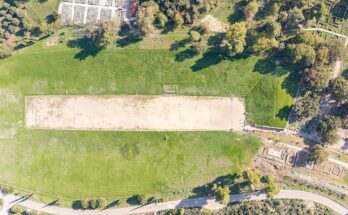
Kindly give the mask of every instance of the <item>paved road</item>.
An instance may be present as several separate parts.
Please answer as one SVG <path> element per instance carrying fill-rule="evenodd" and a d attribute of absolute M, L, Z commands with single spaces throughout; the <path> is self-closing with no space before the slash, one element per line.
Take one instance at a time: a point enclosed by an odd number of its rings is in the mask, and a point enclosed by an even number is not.
<path fill-rule="evenodd" d="M 4 200 L 4 205 L 3 209 L 0 213 L 2 215 L 6 215 L 8 214 L 7 210 L 13 205 L 18 204 L 31 209 L 52 214 L 67 215 L 124 215 L 131 214 L 152 212 L 177 208 L 196 207 L 203 207 L 208 209 L 215 210 L 223 208 L 224 206 L 216 202 L 211 198 L 201 198 L 180 200 L 142 206 L 138 206 L 103 210 L 73 210 L 73 209 L 47 205 L 39 203 L 10 194 L 6 195 L 2 194 L 1 196 Z M 332 200 L 320 195 L 308 192 L 295 190 L 282 190 L 273 198 L 280 199 L 296 199 L 312 201 L 325 205 L 338 213 L 344 215 L 348 215 L 348 210 Z M 266 195 L 257 191 L 253 193 L 230 195 L 230 201 L 231 203 L 249 200 L 266 200 Z"/>

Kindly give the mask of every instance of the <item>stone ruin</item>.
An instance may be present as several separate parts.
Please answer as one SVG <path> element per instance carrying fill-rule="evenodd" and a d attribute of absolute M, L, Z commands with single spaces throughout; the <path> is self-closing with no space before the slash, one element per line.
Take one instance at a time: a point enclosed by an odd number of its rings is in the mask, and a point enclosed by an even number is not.
<path fill-rule="evenodd" d="M 120 22 L 134 19 L 137 10 L 138 4 L 138 0 L 63 0 L 59 6 L 58 12 L 60 15 L 61 21 L 61 25 L 73 25 L 71 24 L 80 25 L 91 24 L 99 22 L 109 21 L 113 21 Z"/>

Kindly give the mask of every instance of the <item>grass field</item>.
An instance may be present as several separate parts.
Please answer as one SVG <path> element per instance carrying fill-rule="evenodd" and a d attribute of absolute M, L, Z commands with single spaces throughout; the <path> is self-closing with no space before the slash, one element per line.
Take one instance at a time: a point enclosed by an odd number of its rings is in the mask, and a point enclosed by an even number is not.
<path fill-rule="evenodd" d="M 172 34 L 154 47 L 145 41 L 120 48 L 112 48 L 96 53 L 85 47 L 70 48 L 65 44 L 46 47 L 44 41 L 23 50 L 15 56 L 0 62 L 0 149 L 2 153 L 0 157 L 0 182 L 69 199 L 104 196 L 126 197 L 138 193 L 161 194 L 169 197 L 173 192 L 186 194 L 193 188 L 228 173 L 238 172 L 249 163 L 259 146 L 258 140 L 233 133 L 216 132 L 156 133 L 52 131 L 30 130 L 24 129 L 24 95 L 100 95 L 133 94 L 151 95 L 163 93 L 163 85 L 178 85 L 179 95 L 206 95 L 239 96 L 245 99 L 249 123 L 284 127 L 295 87 L 289 84 L 288 71 L 261 57 L 249 57 L 237 59 L 224 59 L 217 53 L 209 52 L 203 55 L 184 59 L 180 58 L 184 50 L 173 51 L 163 48 L 167 46 L 168 41 L 176 40 L 183 36 Z M 169 135 L 169 141 L 162 140 L 165 135 Z"/>
<path fill-rule="evenodd" d="M 124 132 L 79 132 L 31 131 L 20 129 L 16 137 L 16 141 L 0 140 L 0 147 L 2 152 L 0 168 L 2 181 L 31 190 L 48 193 L 59 197 L 72 198 L 98 197 L 100 196 L 121 198 L 141 193 L 169 195 L 173 192 L 186 192 L 192 188 L 213 180 L 219 176 L 240 171 L 242 166 L 247 165 L 259 146 L 259 141 L 250 137 L 245 138 L 236 134 L 224 132 L 180 133 L 163 133 L 143 132 L 138 133 Z M 164 135 L 168 135 L 169 140 L 164 140 Z"/>

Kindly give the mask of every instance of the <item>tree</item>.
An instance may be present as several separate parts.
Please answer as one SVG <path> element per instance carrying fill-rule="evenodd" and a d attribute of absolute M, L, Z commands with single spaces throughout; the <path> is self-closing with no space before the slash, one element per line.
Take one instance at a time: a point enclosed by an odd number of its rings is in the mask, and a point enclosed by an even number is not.
<path fill-rule="evenodd" d="M 331 89 L 332 87 L 332 93 L 336 98 L 337 99 L 341 101 L 339 102 L 344 102 L 348 100 L 348 80 L 346 80 L 343 76 L 339 76 L 339 77 L 335 79 L 333 83 Z"/>
<path fill-rule="evenodd" d="M 299 44 L 292 44 L 288 45 L 288 52 L 290 60 L 293 63 L 300 64 L 298 65 L 305 66 L 310 66 L 314 64 L 316 59 L 316 53 L 314 49 L 310 46 L 303 43 Z"/>
<path fill-rule="evenodd" d="M 269 13 L 269 14 L 273 16 L 277 16 L 279 12 L 280 8 L 280 7 L 278 3 L 273 3 L 270 8 Z"/>
<path fill-rule="evenodd" d="M 329 54 L 329 58 L 330 64 L 332 64 L 336 62 L 337 60 L 344 59 L 346 55 L 345 45 L 338 41 L 334 41 L 336 42 L 331 42 L 325 43 L 325 46 L 330 50 Z"/>
<path fill-rule="evenodd" d="M 340 126 L 341 121 L 337 118 L 331 115 L 328 115 L 323 118 L 318 125 L 317 130 L 320 134 L 322 138 L 322 142 L 325 144 L 335 144 L 338 140 L 337 130 Z"/>
<path fill-rule="evenodd" d="M 102 23 L 101 22 L 101 27 L 100 25 L 102 35 L 101 40 L 100 42 L 101 46 L 105 46 L 113 44 L 118 40 L 119 26 L 116 22 L 110 21 Z"/>
<path fill-rule="evenodd" d="M 156 19 L 157 23 L 160 28 L 164 28 L 166 25 L 168 21 L 168 18 L 161 12 L 157 15 Z"/>
<path fill-rule="evenodd" d="M 284 21 L 284 27 L 285 29 L 290 31 L 291 30 L 298 29 L 299 24 L 303 22 L 305 19 L 304 15 L 303 14 L 302 10 L 296 7 L 292 9 L 287 13 L 286 19 Z"/>
<path fill-rule="evenodd" d="M 22 214 L 25 210 L 22 206 L 18 205 L 15 205 L 11 207 L 9 211 L 10 211 L 11 214 Z"/>
<path fill-rule="evenodd" d="M 296 103 L 294 109 L 294 111 L 296 115 L 299 119 L 302 119 L 312 117 L 316 115 L 319 111 L 320 106 L 319 102 L 319 98 L 317 97 L 314 98 L 309 96 L 307 96 L 300 98 Z"/>
<path fill-rule="evenodd" d="M 146 35 L 153 32 L 155 30 L 154 25 L 153 26 L 157 14 L 159 11 L 159 7 L 157 3 L 156 4 L 153 0 L 149 0 L 151 1 L 144 2 L 139 9 L 138 12 L 136 20 L 136 22 L 139 28 L 140 32 L 144 35 Z"/>
<path fill-rule="evenodd" d="M 323 66 L 317 66 L 309 68 L 308 68 L 303 71 L 302 74 L 304 80 L 306 84 L 309 89 L 315 92 L 319 92 L 328 87 L 329 86 L 329 82 L 331 75 L 331 71 L 329 67 Z"/>
<path fill-rule="evenodd" d="M 206 43 L 203 41 L 199 41 L 201 42 L 196 42 L 190 46 L 191 51 L 195 54 L 201 54 L 206 51 L 207 47 L 206 48 Z"/>
<path fill-rule="evenodd" d="M 268 198 L 273 198 L 273 196 L 279 193 L 280 189 L 276 183 L 275 180 L 275 178 L 271 176 L 264 176 L 263 178 L 262 176 L 263 182 L 264 183 L 268 184 L 267 185 L 264 190 Z"/>
<path fill-rule="evenodd" d="M 277 40 L 275 38 L 271 38 L 261 35 L 263 34 L 259 34 L 255 36 L 257 37 L 253 39 L 253 43 L 251 47 L 251 50 L 254 52 L 262 53 L 274 48 L 277 48 L 279 44 Z"/>
<path fill-rule="evenodd" d="M 311 7 L 308 14 L 309 14 L 309 19 L 315 18 L 317 20 L 323 21 L 325 17 L 328 13 L 328 9 L 324 1 L 322 1 L 318 3 Z"/>
<path fill-rule="evenodd" d="M 221 47 L 223 47 L 230 56 L 234 56 L 235 55 L 243 52 L 246 44 L 245 40 L 247 31 L 246 24 L 241 22 L 232 25 L 228 31 L 225 35 L 223 41 L 222 39 Z"/>
<path fill-rule="evenodd" d="M 323 46 L 319 47 L 319 48 L 317 52 L 317 62 L 321 64 L 326 64 L 326 65 L 330 64 L 330 52 L 329 48 L 325 47 L 326 46 Z"/>
<path fill-rule="evenodd" d="M 108 45 L 112 44 L 116 42 L 118 38 L 119 27 L 117 23 L 110 21 L 108 22 L 104 22 L 97 25 L 92 25 L 87 27 L 86 32 L 86 37 L 93 43 L 98 46 L 102 48 L 104 48 Z"/>
<path fill-rule="evenodd" d="M 252 0 L 244 7 L 243 11 L 245 18 L 250 21 L 251 20 L 252 20 L 258 11 L 259 9 L 259 5 L 257 1 L 256 0 Z"/>
<path fill-rule="evenodd" d="M 296 37 L 296 42 L 299 43 L 305 43 L 306 45 L 313 46 L 311 47 L 317 46 L 323 42 L 324 41 L 322 37 L 320 37 L 317 33 L 310 31 L 301 31 Z"/>
<path fill-rule="evenodd" d="M 254 169 L 250 169 L 248 170 L 243 172 L 243 176 L 244 180 L 248 181 L 251 184 L 256 184 L 260 183 L 260 176 Z"/>
<path fill-rule="evenodd" d="M 227 205 L 229 202 L 229 188 L 228 186 L 220 187 L 222 186 L 217 186 L 215 190 L 214 188 L 214 192 L 216 200 L 217 201 L 225 205 Z"/>
<path fill-rule="evenodd" d="M 174 17 L 174 23 L 176 28 L 177 28 L 181 27 L 184 23 L 184 20 L 181 14 L 179 13 L 177 13 Z"/>
<path fill-rule="evenodd" d="M 89 201 L 85 200 L 81 200 L 80 203 L 80 208 L 83 209 L 87 209 L 89 206 Z"/>
<path fill-rule="evenodd" d="M 279 37 L 281 33 L 282 27 L 281 29 L 281 25 L 278 22 L 273 19 L 268 19 L 266 23 L 265 23 L 263 27 L 264 27 L 266 35 L 271 38 Z"/>
<path fill-rule="evenodd" d="M 190 40 L 193 42 L 199 42 L 201 39 L 201 34 L 199 32 L 195 31 L 191 31 L 190 34 Z"/>
<path fill-rule="evenodd" d="M 106 200 L 104 198 L 100 198 L 96 200 L 97 206 L 97 208 L 104 208 L 106 205 Z"/>
<path fill-rule="evenodd" d="M 98 206 L 97 201 L 94 199 L 90 199 L 88 202 L 88 208 L 91 209 L 96 209 Z"/>
<path fill-rule="evenodd" d="M 265 191 L 268 199 L 269 198 L 273 198 L 274 196 L 275 195 L 279 193 L 280 189 L 278 185 L 274 183 L 270 183 L 265 189 Z"/>
<path fill-rule="evenodd" d="M 309 161 L 311 161 L 315 163 L 315 164 L 319 164 L 324 162 L 327 161 L 328 157 L 328 154 L 324 147 L 318 144 L 314 144 L 316 145 L 311 145 L 309 149 Z"/>
<path fill-rule="evenodd" d="M 13 53 L 12 48 L 11 46 L 5 43 L 0 43 L 0 59 L 6 58 L 12 56 Z"/>

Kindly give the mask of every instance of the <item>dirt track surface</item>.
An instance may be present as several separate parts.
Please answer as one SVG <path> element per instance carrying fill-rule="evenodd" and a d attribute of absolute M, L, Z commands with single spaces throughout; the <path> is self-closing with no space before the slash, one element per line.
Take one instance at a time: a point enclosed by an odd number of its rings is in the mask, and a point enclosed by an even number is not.
<path fill-rule="evenodd" d="M 73 130 L 174 130 L 230 130 L 241 131 L 244 123 L 244 103 L 240 100 L 236 98 L 226 97 L 195 97 L 173 96 L 30 96 L 25 98 L 25 109 L 26 127 L 31 128 Z"/>

